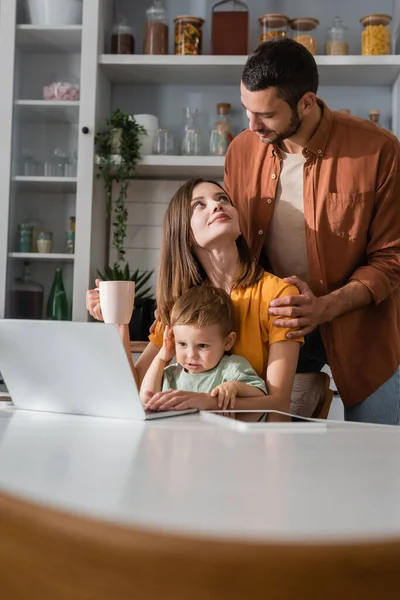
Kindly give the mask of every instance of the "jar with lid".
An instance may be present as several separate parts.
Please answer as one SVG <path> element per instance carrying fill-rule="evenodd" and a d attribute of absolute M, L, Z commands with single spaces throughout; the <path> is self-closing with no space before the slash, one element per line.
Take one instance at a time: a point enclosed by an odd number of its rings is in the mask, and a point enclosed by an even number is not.
<path fill-rule="evenodd" d="M 349 47 L 348 43 L 346 39 L 346 32 L 347 28 L 343 25 L 341 17 L 335 17 L 333 23 L 331 27 L 327 29 L 326 41 L 325 48 L 325 55 L 349 55 Z"/>
<path fill-rule="evenodd" d="M 144 40 L 144 54 L 151 55 L 164 55 L 168 54 L 168 29 L 166 13 L 162 0 L 154 0 L 153 5 L 146 10 L 146 21 Z"/>
<path fill-rule="evenodd" d="M 230 122 L 228 117 L 231 106 L 229 103 L 217 103 L 217 120 L 215 124 L 215 128 L 212 130 L 210 140 L 210 154 L 216 156 L 221 156 L 225 155 L 229 144 L 233 138 Z"/>
<path fill-rule="evenodd" d="M 212 31 L 211 38 L 212 54 L 217 55 L 248 55 L 248 49 L 249 12 L 246 4 L 239 0 L 223 0 L 217 2 L 212 9 Z"/>
<path fill-rule="evenodd" d="M 380 126 L 380 114 L 381 114 L 379 109 L 371 109 L 369 113 L 369 120 L 378 126 Z"/>
<path fill-rule="evenodd" d="M 174 51 L 175 55 L 202 55 L 202 28 L 204 21 L 202 18 L 194 16 L 179 16 L 174 19 L 175 25 Z"/>
<path fill-rule="evenodd" d="M 293 32 L 292 37 L 294 40 L 301 44 L 308 49 L 311 54 L 316 55 L 317 53 L 317 41 L 315 35 L 315 31 L 318 25 L 319 25 L 319 21 L 316 19 L 308 17 L 301 17 L 290 20 L 290 26 Z"/>
<path fill-rule="evenodd" d="M 287 37 L 288 28 L 289 24 L 289 18 L 282 14 L 267 14 L 259 17 L 259 42 L 260 44 L 270 39 L 275 38 L 283 38 Z"/>
<path fill-rule="evenodd" d="M 384 14 L 372 14 L 359 19 L 363 27 L 361 45 L 361 55 L 386 55 L 391 54 L 391 37 L 390 24 L 392 19 L 391 16 Z"/>
<path fill-rule="evenodd" d="M 134 34 L 133 30 L 127 23 L 125 17 L 119 17 L 118 22 L 113 26 L 111 34 L 111 54 L 134 54 L 134 45 L 135 47 Z"/>

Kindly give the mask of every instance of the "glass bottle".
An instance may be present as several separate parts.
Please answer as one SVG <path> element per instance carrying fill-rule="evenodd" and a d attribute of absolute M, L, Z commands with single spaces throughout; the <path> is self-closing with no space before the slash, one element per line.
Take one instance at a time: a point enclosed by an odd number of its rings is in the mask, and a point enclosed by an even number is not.
<path fill-rule="evenodd" d="M 166 11 L 161 0 L 154 0 L 153 6 L 152 6 L 146 10 L 146 16 L 147 20 L 145 29 L 144 42 L 144 54 L 151 55 L 164 55 L 168 54 L 168 29 Z"/>
<path fill-rule="evenodd" d="M 374 123 L 379 127 L 381 126 L 379 120 L 380 122 L 380 110 L 378 109 L 371 109 L 369 113 L 369 120 Z"/>
<path fill-rule="evenodd" d="M 347 28 L 344 26 L 340 17 L 335 17 L 333 23 L 332 27 L 328 28 L 327 32 L 325 48 L 325 55 L 349 55 L 349 46 L 346 40 L 346 32 Z"/>
<path fill-rule="evenodd" d="M 24 264 L 23 276 L 16 279 L 9 292 L 9 308 L 8 312 L 10 318 L 21 319 L 43 319 L 43 305 L 44 289 L 42 285 L 36 282 L 31 280 L 31 276 L 30 263 L 26 261 Z"/>
<path fill-rule="evenodd" d="M 210 154 L 216 156 L 225 156 L 229 143 L 232 141 L 233 137 L 230 124 L 228 117 L 231 106 L 229 103 L 217 103 L 217 120 L 214 128 L 211 133 L 210 142 Z"/>
<path fill-rule="evenodd" d="M 212 9 L 212 25 L 211 44 L 212 48 L 211 53 L 214 55 L 247 55 L 248 51 L 249 13 L 247 5 L 243 2 L 239 0 L 223 0 L 217 2 Z"/>
<path fill-rule="evenodd" d="M 134 48 L 135 44 L 134 39 L 133 29 L 128 25 L 125 17 L 119 17 L 118 23 L 114 24 L 111 34 L 111 54 L 134 54 Z"/>
<path fill-rule="evenodd" d="M 197 109 L 189 107 L 184 107 L 184 131 L 182 141 L 181 153 L 185 156 L 201 155 L 201 135 L 197 128 L 196 119 L 198 113 Z"/>
<path fill-rule="evenodd" d="M 58 267 L 55 272 L 55 276 L 48 300 L 47 305 L 47 319 L 52 320 L 69 320 L 69 316 L 68 301 L 62 278 L 62 270 Z"/>

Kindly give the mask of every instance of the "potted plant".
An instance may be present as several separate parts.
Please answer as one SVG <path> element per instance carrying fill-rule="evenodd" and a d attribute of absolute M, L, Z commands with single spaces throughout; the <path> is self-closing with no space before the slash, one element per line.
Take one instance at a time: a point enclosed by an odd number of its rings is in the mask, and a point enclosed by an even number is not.
<path fill-rule="evenodd" d="M 104 267 L 104 274 L 98 271 L 101 280 L 130 280 L 135 282 L 135 307 L 129 327 L 131 339 L 147 340 L 148 331 L 154 317 L 155 300 L 150 293 L 151 287 L 143 289 L 154 271 L 145 271 L 139 274 L 138 269 L 131 274 L 129 264 L 125 262 L 125 252 L 124 245 L 126 237 L 127 210 L 125 204 L 130 182 L 136 171 L 136 166 L 141 159 L 140 146 L 141 148 L 140 135 L 146 133 L 145 129 L 136 123 L 134 118 L 118 109 L 106 120 L 105 127 L 95 136 L 95 142 L 98 159 L 98 169 L 97 178 L 103 179 L 106 198 L 106 216 L 108 221 L 107 232 L 110 232 L 112 218 L 112 245 L 117 253 L 116 263 L 112 267 L 108 265 Z M 113 203 L 112 194 L 113 183 L 118 184 L 118 193 Z M 106 241 L 107 252 L 110 244 L 109 237 Z"/>
<path fill-rule="evenodd" d="M 155 300 L 151 292 L 151 286 L 145 287 L 154 271 L 144 271 L 140 273 L 138 269 L 131 274 L 129 270 L 129 266 L 126 262 L 124 269 L 115 264 L 113 268 L 106 266 L 103 273 L 97 271 L 100 278 L 104 281 L 108 280 L 121 281 L 131 281 L 135 282 L 135 294 L 134 309 L 131 320 L 129 324 L 130 339 L 133 340 L 147 341 L 150 327 L 154 320 Z"/>
<path fill-rule="evenodd" d="M 113 231 L 112 246 L 117 250 L 117 258 L 116 265 L 124 261 L 125 254 L 124 245 L 126 237 L 126 229 L 127 211 L 125 205 L 130 182 L 135 173 L 137 165 L 141 158 L 140 148 L 141 146 L 140 135 L 147 132 L 142 126 L 138 125 L 133 117 L 124 113 L 120 109 L 116 109 L 112 115 L 107 119 L 104 129 L 97 133 L 95 140 L 96 150 L 98 158 L 98 169 L 97 178 L 103 179 L 106 198 L 106 212 L 108 221 L 113 217 Z M 113 206 L 112 197 L 112 186 L 114 181 L 118 186 L 118 193 Z M 107 227 L 107 232 L 111 228 Z M 109 244 L 107 239 L 107 249 Z"/>

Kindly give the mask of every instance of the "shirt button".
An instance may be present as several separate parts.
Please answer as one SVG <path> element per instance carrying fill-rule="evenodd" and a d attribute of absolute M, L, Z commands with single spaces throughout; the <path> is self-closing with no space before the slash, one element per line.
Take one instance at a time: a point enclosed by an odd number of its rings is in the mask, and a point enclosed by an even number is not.
<path fill-rule="evenodd" d="M 267 201 L 268 204 L 271 204 L 272 203 L 272 199 L 270 198 L 268 198 Z"/>
<path fill-rule="evenodd" d="M 263 230 L 259 230 L 258 233 L 260 235 L 264 234 L 263 233 Z"/>
<path fill-rule="evenodd" d="M 322 154 L 322 150 L 320 149 L 318 149 L 317 152 L 320 156 Z"/>
<path fill-rule="evenodd" d="M 321 278 L 320 283 L 322 286 L 324 283 L 324 282 Z"/>
<path fill-rule="evenodd" d="M 274 173 L 271 175 L 272 179 L 276 179 L 277 175 Z"/>

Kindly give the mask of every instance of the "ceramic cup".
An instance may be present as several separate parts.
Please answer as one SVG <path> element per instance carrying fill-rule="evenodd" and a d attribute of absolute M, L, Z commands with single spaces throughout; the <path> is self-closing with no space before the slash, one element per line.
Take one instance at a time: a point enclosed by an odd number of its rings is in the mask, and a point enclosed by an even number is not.
<path fill-rule="evenodd" d="M 99 285 L 100 302 L 103 318 L 105 323 L 122 324 L 129 324 L 133 311 L 135 292 L 135 283 L 132 281 L 101 281 Z"/>

